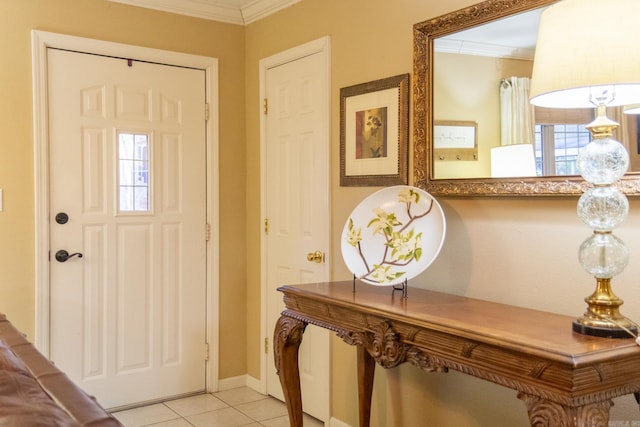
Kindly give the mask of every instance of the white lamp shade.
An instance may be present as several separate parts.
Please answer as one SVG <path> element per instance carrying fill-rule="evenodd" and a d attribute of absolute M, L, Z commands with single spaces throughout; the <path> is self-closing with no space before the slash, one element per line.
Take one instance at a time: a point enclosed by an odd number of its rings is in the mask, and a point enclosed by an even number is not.
<path fill-rule="evenodd" d="M 541 17 L 534 61 L 530 94 L 531 104 L 549 108 L 583 108 L 594 107 L 595 100 L 591 101 L 591 95 L 597 96 L 607 90 L 610 97 L 607 102 L 608 106 L 626 105 L 640 102 L 640 56 L 637 51 L 640 38 L 640 0 L 563 0 L 544 11 Z"/>
<path fill-rule="evenodd" d="M 536 177 L 536 164 L 534 150 L 532 144 L 514 144 L 512 145 L 505 145 L 491 148 L 491 177 Z"/>

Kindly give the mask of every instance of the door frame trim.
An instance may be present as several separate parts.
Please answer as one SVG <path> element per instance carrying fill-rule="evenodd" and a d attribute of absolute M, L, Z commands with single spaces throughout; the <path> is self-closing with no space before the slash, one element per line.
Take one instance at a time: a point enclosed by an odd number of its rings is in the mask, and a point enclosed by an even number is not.
<path fill-rule="evenodd" d="M 218 168 L 219 124 L 218 59 L 214 58 L 85 38 L 36 30 L 31 31 L 32 50 L 33 128 L 34 137 L 35 233 L 35 345 L 47 358 L 50 353 L 50 319 L 49 226 L 50 207 L 49 192 L 49 150 L 47 84 L 47 48 L 57 48 L 102 55 L 133 58 L 156 63 L 202 69 L 205 73 L 205 99 L 209 106 L 209 117 L 206 123 L 206 198 L 206 221 L 211 225 L 210 236 L 207 243 L 206 268 L 206 338 L 210 348 L 210 355 L 206 362 L 205 387 L 208 392 L 217 391 L 219 380 L 219 257 L 219 178 L 216 172 Z"/>
<path fill-rule="evenodd" d="M 327 147 L 327 166 L 330 170 L 330 111 L 331 67 L 330 36 L 325 36 L 320 38 L 281 52 L 272 56 L 259 60 L 259 105 L 262 105 L 266 95 L 266 76 L 269 69 L 318 53 L 324 55 L 327 79 L 327 92 L 326 97 L 327 101 L 326 122 L 326 131 L 324 136 Z M 262 343 L 267 339 L 273 347 L 273 331 L 267 330 L 268 317 L 267 308 L 267 245 L 264 236 L 261 240 L 261 327 L 260 344 L 257 348 L 263 348 Z M 261 113 L 260 119 L 260 220 L 259 229 L 263 229 L 263 222 L 267 212 L 266 201 L 267 190 L 266 179 L 267 136 L 266 127 L 266 115 Z M 267 382 L 268 356 L 266 352 L 261 351 L 261 359 L 260 382 L 259 387 L 262 394 L 267 394 Z M 330 178 L 327 183 L 327 198 L 330 199 Z M 330 267 L 326 273 L 330 276 Z M 328 408 L 326 413 L 330 416 Z M 329 178 L 329 170 L 326 174 Z"/>

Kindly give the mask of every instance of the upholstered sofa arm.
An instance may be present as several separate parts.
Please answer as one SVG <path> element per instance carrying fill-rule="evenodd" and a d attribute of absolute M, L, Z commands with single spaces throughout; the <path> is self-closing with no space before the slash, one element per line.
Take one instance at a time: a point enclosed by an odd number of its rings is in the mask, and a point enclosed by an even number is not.
<path fill-rule="evenodd" d="M 104 410 L 93 397 L 89 396 L 77 386 L 62 372 L 41 354 L 7 319 L 5 315 L 0 314 L 0 426 L 92 426 L 100 427 L 123 426 L 118 421 Z"/>

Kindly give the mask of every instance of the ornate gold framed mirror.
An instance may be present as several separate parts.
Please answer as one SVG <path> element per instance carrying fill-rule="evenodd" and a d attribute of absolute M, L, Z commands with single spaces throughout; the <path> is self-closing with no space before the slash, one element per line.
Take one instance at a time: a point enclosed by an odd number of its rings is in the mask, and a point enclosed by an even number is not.
<path fill-rule="evenodd" d="M 484 33 L 503 33 L 507 27 L 514 31 L 507 38 L 513 41 L 527 32 L 530 26 L 537 34 L 537 18 L 541 10 L 558 0 L 487 0 L 472 6 L 446 14 L 414 25 L 413 112 L 413 184 L 434 195 L 449 196 L 561 196 L 582 194 L 589 185 L 575 172 L 564 170 L 561 175 L 552 173 L 540 177 L 541 158 L 537 158 L 538 170 L 525 176 L 497 175 L 491 171 L 492 149 L 500 145 L 501 119 L 499 86 L 510 76 L 516 74 L 526 75 L 532 68 L 534 47 L 509 47 L 508 60 L 504 55 L 505 46 L 485 44 L 467 38 L 469 33 L 482 29 Z M 437 156 L 438 144 L 434 142 L 436 121 L 451 120 L 476 123 L 477 156 Z M 629 145 L 632 168 L 619 183 L 620 190 L 629 195 L 640 195 L 640 145 L 639 141 L 640 116 L 625 116 L 624 120 L 633 121 L 634 131 L 629 131 L 634 139 Z M 460 98 L 467 103 L 476 103 L 475 110 L 484 113 L 488 111 L 496 113 L 490 117 L 477 117 L 453 101 Z M 438 140 L 455 144 L 463 143 L 465 139 L 460 128 L 451 133 L 438 136 Z M 566 123 L 588 123 L 583 111 L 567 113 Z M 483 58 L 485 50 L 492 50 L 490 62 Z M 459 79 L 451 83 L 441 81 L 442 76 Z M 489 74 L 490 82 L 476 80 L 485 74 Z M 477 94 L 493 92 L 490 99 Z M 468 62 L 472 54 L 475 61 L 485 62 Z M 549 170 L 558 171 L 554 163 Z M 460 63 L 461 54 L 468 57 Z M 444 68 L 457 64 L 459 68 Z M 536 112 L 536 120 L 543 115 Z M 472 49 L 471 55 L 463 49 Z M 483 74 L 484 68 L 491 71 Z M 634 157 L 638 163 L 634 168 Z"/>

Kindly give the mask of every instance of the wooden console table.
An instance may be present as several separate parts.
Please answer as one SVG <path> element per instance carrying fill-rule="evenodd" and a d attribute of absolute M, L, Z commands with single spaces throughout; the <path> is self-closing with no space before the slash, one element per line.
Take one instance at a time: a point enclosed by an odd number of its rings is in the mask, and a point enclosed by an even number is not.
<path fill-rule="evenodd" d="M 609 339 L 582 335 L 572 332 L 572 318 L 565 316 L 409 287 L 407 299 L 388 287 L 377 287 L 357 282 L 354 294 L 352 281 L 281 286 L 286 307 L 276 325 L 274 340 L 275 363 L 285 396 L 291 426 L 302 427 L 302 409 L 298 362 L 298 350 L 307 324 L 313 324 L 333 331 L 348 344 L 357 346 L 358 383 L 360 427 L 369 425 L 375 363 L 389 369 L 406 361 L 426 371 L 446 371 L 451 369 L 514 389 L 527 408 L 531 424 L 535 426 L 572 426 L 607 427 L 612 398 L 640 391 L 640 349 L 633 339 Z"/>

